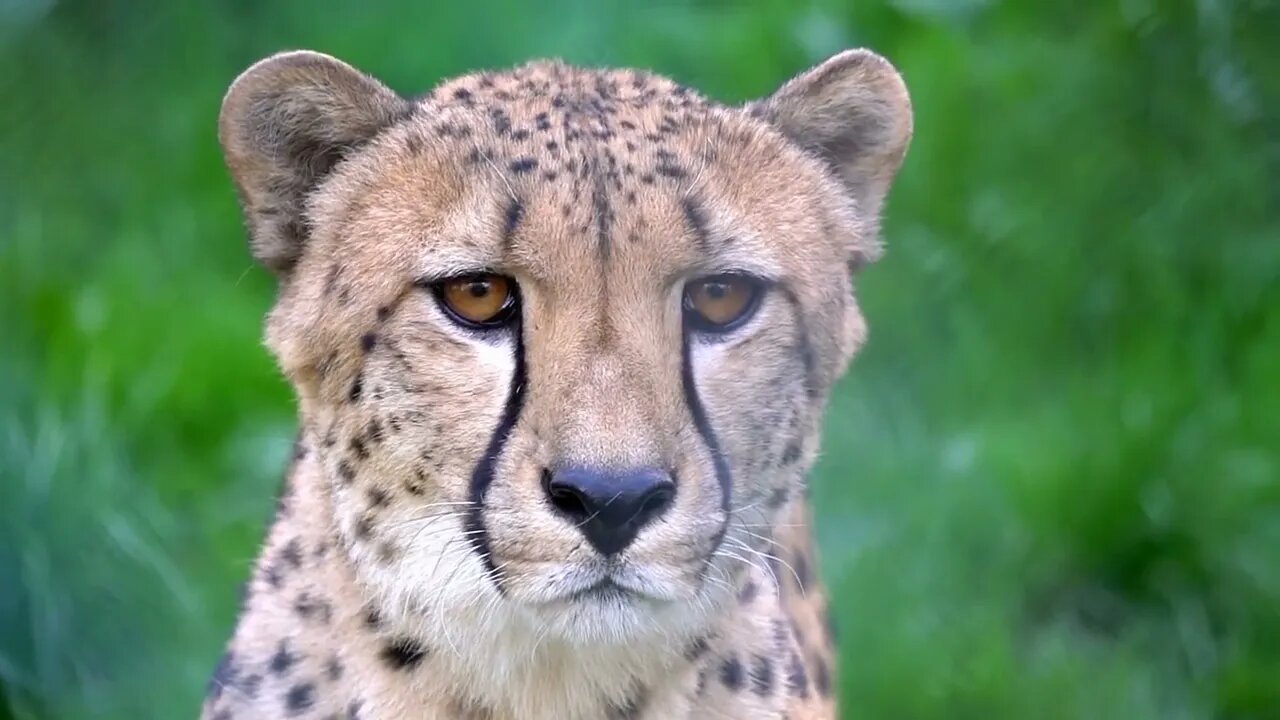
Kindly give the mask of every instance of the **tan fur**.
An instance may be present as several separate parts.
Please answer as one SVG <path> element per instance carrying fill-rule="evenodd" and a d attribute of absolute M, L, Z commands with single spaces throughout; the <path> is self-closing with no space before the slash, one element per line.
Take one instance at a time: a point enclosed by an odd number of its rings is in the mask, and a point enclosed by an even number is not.
<path fill-rule="evenodd" d="M 550 61 L 448 81 L 424 98 L 407 101 L 343 63 L 311 52 L 279 55 L 255 65 L 233 84 L 224 105 L 219 131 L 245 210 L 257 258 L 281 276 L 280 296 L 267 321 L 267 342 L 298 392 L 302 428 L 281 506 L 251 581 L 238 625 L 203 708 L 205 718 L 833 718 L 835 669 L 825 594 L 816 580 L 805 487 L 829 390 L 867 335 L 847 268 L 876 258 L 879 210 L 911 135 L 911 112 L 903 82 L 889 64 L 868 51 L 850 51 L 798 77 L 771 98 L 738 109 L 714 104 L 666 79 L 638 72 L 583 70 Z M 565 463 L 607 468 L 662 467 L 676 478 L 675 504 L 608 563 L 544 498 L 542 471 Z M 518 332 L 478 337 L 448 321 L 424 283 L 483 268 L 516 278 L 523 298 Z M 715 340 L 686 334 L 680 306 L 685 281 L 726 270 L 749 272 L 772 282 L 756 315 L 741 328 Z M 635 592 L 625 597 L 568 597 L 606 575 Z M 716 457 L 730 482 L 726 507 Z"/>

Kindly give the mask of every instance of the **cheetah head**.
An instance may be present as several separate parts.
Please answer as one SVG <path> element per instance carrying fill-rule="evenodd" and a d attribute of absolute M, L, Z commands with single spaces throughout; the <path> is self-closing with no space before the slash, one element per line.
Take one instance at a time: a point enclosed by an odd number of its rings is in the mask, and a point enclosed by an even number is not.
<path fill-rule="evenodd" d="M 476 632 L 518 625 L 570 643 L 620 643 L 696 630 L 727 598 L 739 570 L 762 556 L 787 507 L 802 498 L 828 393 L 867 334 L 853 293 L 852 271 L 878 255 L 878 214 L 911 136 L 912 116 L 905 85 L 890 64 L 871 52 L 849 50 L 800 75 L 768 98 L 739 107 L 718 105 L 669 80 L 642 72 L 585 70 L 550 61 L 450 80 L 421 98 L 407 99 L 340 61 L 310 51 L 279 54 L 250 67 L 229 89 L 220 117 L 219 136 L 243 205 L 255 257 L 279 277 L 279 297 L 267 320 L 267 343 L 297 391 L 303 426 L 324 468 L 317 487 L 332 510 L 332 530 L 370 603 L 425 632 L 469 622 Z"/>

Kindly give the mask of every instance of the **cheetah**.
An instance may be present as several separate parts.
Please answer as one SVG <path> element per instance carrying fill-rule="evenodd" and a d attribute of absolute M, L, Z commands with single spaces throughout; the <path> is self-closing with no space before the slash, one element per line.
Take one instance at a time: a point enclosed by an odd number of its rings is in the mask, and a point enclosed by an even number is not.
<path fill-rule="evenodd" d="M 237 623 L 201 706 L 206 720 L 273 718 L 645 719 L 708 718 L 836 718 L 834 643 L 825 591 L 815 576 L 806 475 L 814 464 L 827 397 L 868 334 L 852 285 L 858 270 L 881 255 L 879 216 L 912 136 L 912 111 L 904 80 L 889 62 L 869 50 L 848 50 L 798 75 L 766 98 L 739 105 L 719 104 L 665 77 L 632 69 L 590 69 L 550 60 L 447 80 L 423 96 L 406 98 L 340 60 L 307 50 L 276 54 L 244 70 L 225 94 L 217 128 L 256 260 L 276 275 L 279 294 L 265 321 L 265 342 L 296 393 L 300 428 L 270 529 L 245 590 Z"/>

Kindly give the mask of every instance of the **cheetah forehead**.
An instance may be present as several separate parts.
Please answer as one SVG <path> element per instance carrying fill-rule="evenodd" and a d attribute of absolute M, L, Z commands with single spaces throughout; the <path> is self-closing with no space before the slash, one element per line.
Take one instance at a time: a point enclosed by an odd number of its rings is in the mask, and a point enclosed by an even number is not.
<path fill-rule="evenodd" d="M 274 55 L 247 69 L 229 88 L 219 119 L 219 137 L 245 210 L 255 257 L 282 276 L 289 276 L 322 233 L 342 234 L 351 221 L 375 216 L 378 234 L 397 229 L 440 236 L 446 210 L 489 216 L 455 229 L 455 234 L 503 239 L 528 210 L 546 214 L 536 201 L 556 194 L 567 226 L 593 231 L 606 251 L 620 218 L 643 216 L 655 236 L 671 237 L 677 220 L 689 231 L 685 238 L 706 245 L 728 226 L 753 251 L 752 236 L 765 237 L 783 254 L 819 268 L 831 265 L 831 254 L 813 251 L 838 247 L 852 265 L 875 257 L 878 211 L 911 137 L 912 115 L 903 79 L 883 58 L 866 50 L 844 52 L 792 79 L 767 98 L 737 108 L 718 104 L 667 78 L 639 70 L 580 68 L 557 61 L 536 61 L 505 72 L 483 72 L 449 80 L 422 97 L 408 101 L 372 77 L 332 57 L 305 51 Z M 660 216 L 658 198 L 679 200 L 680 217 Z M 510 200 L 500 211 L 493 206 L 500 195 Z M 594 222 L 579 222 L 585 212 Z"/>
<path fill-rule="evenodd" d="M 406 238 L 426 236 L 433 273 L 515 263 L 533 275 L 560 273 L 573 278 L 620 258 L 623 271 L 665 276 L 701 266 L 750 270 L 764 276 L 842 266 L 848 237 L 862 233 L 847 197 L 825 166 L 756 115 L 711 100 L 668 78 L 636 69 L 580 69 L 558 61 L 539 61 L 505 72 L 484 72 L 451 79 L 413 101 L 407 115 L 313 197 L 311 226 L 336 235 L 350 258 L 349 224 L 355 216 L 376 217 L 375 232 L 402 254 Z"/>

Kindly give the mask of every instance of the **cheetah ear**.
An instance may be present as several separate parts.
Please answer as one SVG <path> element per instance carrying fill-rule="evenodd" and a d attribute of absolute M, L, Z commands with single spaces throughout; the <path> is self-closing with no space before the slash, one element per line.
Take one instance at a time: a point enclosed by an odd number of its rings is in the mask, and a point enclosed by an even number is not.
<path fill-rule="evenodd" d="M 844 183 L 857 203 L 859 213 L 875 226 L 884 199 L 905 155 L 913 130 L 913 114 L 906 85 L 897 70 L 880 55 L 865 49 L 856 49 L 842 52 L 787 82 L 770 97 L 747 105 L 748 111 L 769 121 L 796 143 L 826 161 Z"/>
<path fill-rule="evenodd" d="M 218 132 L 225 159 L 240 195 L 255 259 L 278 274 L 286 275 L 300 257 L 307 232 L 304 210 L 306 197 L 342 158 L 408 113 L 411 104 L 373 78 L 334 58 L 315 52 L 299 51 L 276 54 L 251 66 L 232 83 L 222 103 Z"/>

